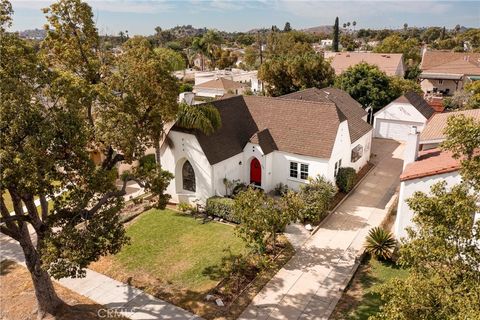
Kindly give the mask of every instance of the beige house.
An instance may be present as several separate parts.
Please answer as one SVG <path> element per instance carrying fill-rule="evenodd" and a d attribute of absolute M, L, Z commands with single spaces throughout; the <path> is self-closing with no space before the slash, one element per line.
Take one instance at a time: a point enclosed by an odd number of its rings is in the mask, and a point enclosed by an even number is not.
<path fill-rule="evenodd" d="M 463 89 L 464 85 L 472 81 L 480 80 L 480 53 L 455 52 L 435 51 L 424 51 L 420 68 L 422 72 L 419 77 L 421 83 L 421 87 L 426 96 L 437 96 L 439 97 L 452 95 L 455 91 Z"/>
<path fill-rule="evenodd" d="M 382 53 L 362 52 L 337 52 L 335 53 L 331 53 L 325 56 L 328 60 L 330 57 L 332 66 L 335 70 L 336 75 L 340 74 L 350 67 L 358 64 L 364 62 L 372 65 L 376 65 L 380 70 L 384 72 L 389 76 L 395 76 L 404 77 L 405 69 L 403 61 L 403 54 L 398 54 L 390 53 L 386 54 Z"/>
<path fill-rule="evenodd" d="M 194 86 L 193 91 L 197 96 L 204 97 L 209 97 L 214 98 L 222 96 L 228 93 L 239 95 L 243 94 L 248 87 L 248 85 L 227 79 L 223 78 L 218 78 Z"/>

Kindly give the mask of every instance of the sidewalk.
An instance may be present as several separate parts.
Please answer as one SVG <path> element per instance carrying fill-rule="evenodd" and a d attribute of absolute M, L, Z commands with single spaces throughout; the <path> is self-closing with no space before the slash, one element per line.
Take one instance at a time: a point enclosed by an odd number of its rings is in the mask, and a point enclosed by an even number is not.
<path fill-rule="evenodd" d="M 162 319 L 176 319 L 180 320 L 193 319 L 201 319 L 201 318 L 187 311 L 162 300 L 158 299 L 135 288 L 88 269 L 85 278 L 64 278 L 58 281 L 61 285 L 102 305 L 109 309 L 115 309 L 125 316 L 133 320 Z M 0 237 L 0 260 L 8 259 L 24 265 L 24 258 L 23 253 L 18 243 L 2 234 Z"/>
<path fill-rule="evenodd" d="M 266 285 L 242 314 L 239 319 L 328 319 L 331 314 L 358 265 L 357 258 L 362 251 L 364 242 L 369 229 L 380 224 L 384 218 L 389 208 L 393 203 L 393 197 L 399 184 L 399 177 L 403 164 L 403 146 L 393 141 L 379 139 L 375 139 L 372 146 L 372 153 L 376 153 L 377 157 L 371 159 L 377 165 L 366 177 L 357 188 L 322 224 L 315 234 L 311 237 L 298 249 L 296 254 Z"/>

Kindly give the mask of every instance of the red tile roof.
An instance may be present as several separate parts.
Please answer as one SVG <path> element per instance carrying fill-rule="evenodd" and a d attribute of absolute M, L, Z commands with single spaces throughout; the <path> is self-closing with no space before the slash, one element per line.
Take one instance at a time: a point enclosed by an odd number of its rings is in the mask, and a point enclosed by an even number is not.
<path fill-rule="evenodd" d="M 460 159 L 454 159 L 451 152 L 442 150 L 437 148 L 419 152 L 419 158 L 414 162 L 407 165 L 400 177 L 400 180 L 403 181 L 415 179 L 459 170 L 460 166 Z"/>

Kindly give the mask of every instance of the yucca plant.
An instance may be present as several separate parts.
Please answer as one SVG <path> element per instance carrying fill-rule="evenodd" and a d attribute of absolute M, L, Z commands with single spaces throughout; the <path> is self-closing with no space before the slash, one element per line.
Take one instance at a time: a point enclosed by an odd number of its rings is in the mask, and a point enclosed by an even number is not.
<path fill-rule="evenodd" d="M 370 230 L 368 236 L 366 240 L 365 247 L 366 252 L 374 256 L 378 259 L 390 260 L 396 245 L 396 241 L 393 235 L 389 232 L 380 227 L 375 227 Z"/>

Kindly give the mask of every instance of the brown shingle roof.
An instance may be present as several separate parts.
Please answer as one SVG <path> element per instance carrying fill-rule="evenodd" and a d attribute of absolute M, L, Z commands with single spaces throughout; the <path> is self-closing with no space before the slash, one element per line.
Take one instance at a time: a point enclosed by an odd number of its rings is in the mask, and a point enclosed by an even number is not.
<path fill-rule="evenodd" d="M 423 56 L 420 68 L 423 73 L 453 74 L 480 75 L 480 53 L 449 52 L 441 51 L 426 51 Z"/>
<path fill-rule="evenodd" d="M 394 102 L 402 103 L 406 103 L 410 104 L 418 110 L 427 120 L 435 114 L 435 110 L 429 105 L 427 101 L 423 99 L 424 98 L 415 92 L 411 91 L 410 91 L 393 101 Z"/>
<path fill-rule="evenodd" d="M 372 130 L 372 126 L 363 120 L 361 118 L 367 115 L 367 113 L 358 102 L 351 97 L 348 93 L 340 89 L 330 87 L 321 89 L 315 88 L 311 88 L 282 96 L 280 98 L 298 99 L 298 100 L 322 102 L 333 102 L 347 118 L 348 122 L 350 137 L 352 143 L 356 141 L 367 133 Z"/>
<path fill-rule="evenodd" d="M 199 88 L 218 89 L 229 90 L 243 88 L 247 86 L 243 84 L 238 82 L 223 78 L 219 78 L 217 79 L 212 80 L 196 85 L 195 84 L 195 88 Z"/>
<path fill-rule="evenodd" d="M 472 117 L 480 121 L 480 109 L 474 109 L 470 110 L 467 110 L 436 114 L 429 120 L 420 135 L 420 142 L 433 141 L 441 141 L 445 139 L 444 131 L 447 125 L 447 121 L 449 117 L 462 114 L 468 117 Z"/>
<path fill-rule="evenodd" d="M 365 62 L 369 64 L 376 65 L 380 70 L 385 72 L 387 75 L 391 76 L 396 75 L 396 72 L 400 64 L 402 64 L 403 54 L 387 53 L 388 54 L 380 53 L 374 53 L 368 52 L 364 53 L 358 52 L 341 52 L 334 55 L 331 65 L 335 70 L 336 75 L 340 74 L 350 67 L 356 65 L 360 63 Z"/>
<path fill-rule="evenodd" d="M 196 136 L 210 164 L 215 164 L 242 152 L 246 144 L 250 141 L 258 142 L 266 154 L 275 150 L 321 158 L 329 158 L 331 154 L 340 123 L 346 119 L 345 115 L 331 102 L 315 102 L 256 96 L 237 96 L 226 99 L 218 100 L 211 102 L 219 111 L 222 119 L 222 127 L 211 135 L 207 136 L 200 132 L 175 127 L 171 130 L 193 133 Z"/>
<path fill-rule="evenodd" d="M 453 158 L 451 152 L 442 150 L 438 148 L 429 150 L 418 153 L 420 154 L 416 161 L 407 165 L 400 177 L 400 180 L 403 181 L 415 179 L 434 175 L 456 171 L 460 169 L 460 160 Z"/>

